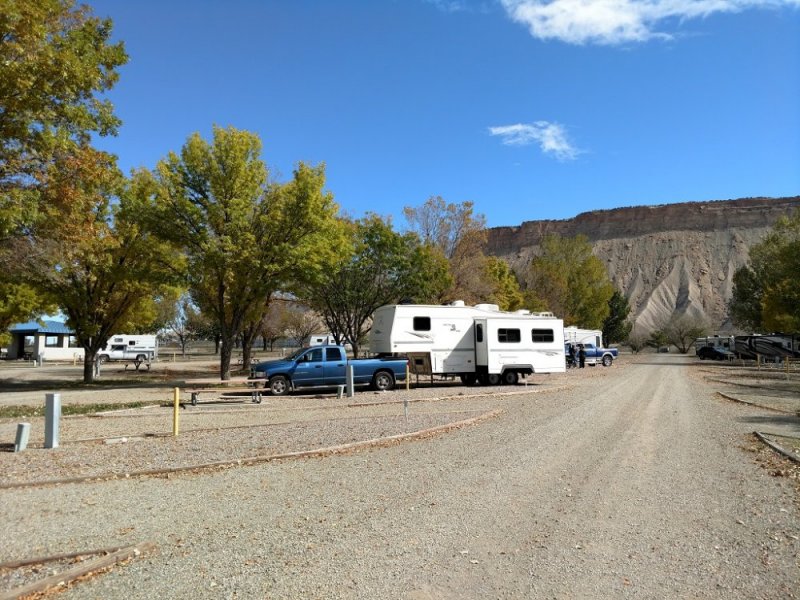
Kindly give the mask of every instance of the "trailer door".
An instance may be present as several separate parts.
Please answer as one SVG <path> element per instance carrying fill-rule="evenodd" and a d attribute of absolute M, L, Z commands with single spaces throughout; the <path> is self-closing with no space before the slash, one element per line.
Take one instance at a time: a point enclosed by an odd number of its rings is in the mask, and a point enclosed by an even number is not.
<path fill-rule="evenodd" d="M 475 354 L 476 352 L 475 363 L 476 367 L 480 366 L 487 367 L 489 358 L 488 353 L 488 332 L 486 319 L 476 319 L 474 327 L 475 343 Z"/>

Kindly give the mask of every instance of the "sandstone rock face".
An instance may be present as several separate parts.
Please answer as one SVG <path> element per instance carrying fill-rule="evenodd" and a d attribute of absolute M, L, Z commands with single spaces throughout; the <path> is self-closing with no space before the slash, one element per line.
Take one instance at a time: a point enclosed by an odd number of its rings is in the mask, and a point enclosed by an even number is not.
<path fill-rule="evenodd" d="M 539 249 L 539 240 L 550 232 L 569 238 L 583 233 L 592 244 L 595 254 L 605 263 L 612 281 L 628 297 L 636 332 L 645 334 L 664 325 L 673 318 L 685 315 L 705 320 L 712 328 L 721 331 L 733 329 L 727 315 L 727 303 L 731 296 L 733 273 L 747 262 L 750 247 L 760 241 L 771 230 L 778 218 L 800 208 L 800 197 L 777 199 L 761 198 L 624 208 L 583 213 L 570 220 L 526 222 L 517 227 L 502 227 L 489 229 L 488 253 L 505 258 L 520 275 Z"/>

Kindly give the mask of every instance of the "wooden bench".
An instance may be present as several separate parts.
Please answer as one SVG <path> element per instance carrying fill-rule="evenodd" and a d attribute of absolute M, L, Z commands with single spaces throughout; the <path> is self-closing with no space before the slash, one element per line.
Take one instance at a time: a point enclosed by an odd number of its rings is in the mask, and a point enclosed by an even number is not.
<path fill-rule="evenodd" d="M 251 395 L 251 401 L 259 405 L 262 401 L 262 395 L 265 390 L 252 387 L 242 388 L 217 388 L 196 388 L 188 390 L 191 399 L 191 403 L 194 407 L 198 404 L 200 394 L 216 393 L 222 396 L 233 394 L 239 394 L 247 392 Z"/>

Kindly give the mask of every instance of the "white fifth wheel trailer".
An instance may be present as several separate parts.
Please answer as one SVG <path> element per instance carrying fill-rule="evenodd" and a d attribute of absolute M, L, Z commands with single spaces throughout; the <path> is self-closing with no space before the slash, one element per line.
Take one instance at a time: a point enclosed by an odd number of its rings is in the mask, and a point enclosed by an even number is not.
<path fill-rule="evenodd" d="M 500 383 L 515 384 L 521 376 L 536 373 L 559 373 L 565 371 L 565 361 L 563 321 L 548 313 L 531 313 L 527 311 L 503 312 L 494 304 L 467 306 L 461 301 L 448 305 L 392 305 L 379 308 L 374 313 L 370 341 L 370 351 L 382 355 L 407 355 L 411 366 L 418 373 L 459 376 L 466 384 L 478 383 L 494 385 Z"/>

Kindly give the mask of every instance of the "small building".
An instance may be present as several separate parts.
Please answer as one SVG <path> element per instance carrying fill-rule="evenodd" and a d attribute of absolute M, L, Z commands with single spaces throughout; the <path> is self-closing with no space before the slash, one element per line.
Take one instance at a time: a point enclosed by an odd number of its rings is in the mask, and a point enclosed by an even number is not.
<path fill-rule="evenodd" d="M 62 322 L 50 320 L 44 320 L 40 322 L 34 321 L 13 325 L 9 330 L 12 339 L 5 357 L 9 359 L 21 359 L 49 361 L 83 360 L 84 350 L 78 344 L 73 332 Z"/>

